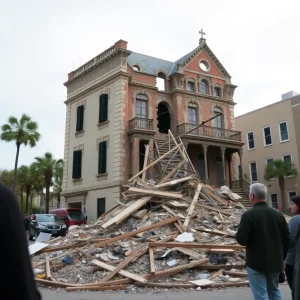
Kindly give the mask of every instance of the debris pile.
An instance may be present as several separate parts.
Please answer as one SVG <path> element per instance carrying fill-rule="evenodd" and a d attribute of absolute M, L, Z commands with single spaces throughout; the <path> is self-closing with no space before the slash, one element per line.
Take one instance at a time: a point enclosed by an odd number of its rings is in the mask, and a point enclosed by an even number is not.
<path fill-rule="evenodd" d="M 173 139 L 174 146 L 149 164 L 149 149 L 146 145 L 145 161 L 143 170 L 132 177 L 124 188 L 122 201 L 118 201 L 117 205 L 100 217 L 94 224 L 70 227 L 67 237 L 52 238 L 44 248 L 31 257 L 37 283 L 52 286 L 66 288 L 67 291 L 86 290 L 121 290 L 147 287 L 168 288 L 184 288 L 199 289 L 209 287 L 248 286 L 245 270 L 245 248 L 237 244 L 234 237 L 242 214 L 246 209 L 237 201 L 240 197 L 232 192 L 225 186 L 219 190 L 201 182 L 195 173 L 182 142 Z M 148 176 L 159 170 L 160 178 Z"/>

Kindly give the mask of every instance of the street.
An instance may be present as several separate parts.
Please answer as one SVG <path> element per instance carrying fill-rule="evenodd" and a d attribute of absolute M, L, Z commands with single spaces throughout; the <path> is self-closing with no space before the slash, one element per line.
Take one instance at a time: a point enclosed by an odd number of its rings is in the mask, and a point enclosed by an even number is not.
<path fill-rule="evenodd" d="M 139 300 L 143 298 L 143 300 L 164 300 L 168 299 L 177 300 L 181 300 L 187 298 L 190 300 L 202 299 L 209 300 L 215 300 L 219 299 L 226 300 L 249 300 L 253 299 L 250 288 L 234 288 L 216 291 L 207 291 L 179 292 L 157 292 L 153 291 L 142 293 L 128 292 L 130 293 L 120 292 L 117 293 L 113 292 L 72 292 L 70 293 L 62 291 L 52 290 L 43 288 L 39 290 L 41 291 L 43 296 L 43 300 L 92 300 L 96 299 L 107 300 Z M 291 298 L 289 287 L 286 285 L 281 285 L 282 298 L 285 300 L 290 300 Z"/>

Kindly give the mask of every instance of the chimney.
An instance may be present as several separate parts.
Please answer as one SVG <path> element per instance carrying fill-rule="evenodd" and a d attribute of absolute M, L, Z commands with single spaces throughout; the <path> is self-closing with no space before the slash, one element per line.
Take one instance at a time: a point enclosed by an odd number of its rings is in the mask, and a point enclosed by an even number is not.
<path fill-rule="evenodd" d="M 129 42 L 122 40 L 117 41 L 115 44 L 115 48 L 117 49 L 121 49 L 119 48 L 123 49 L 127 49 L 127 43 Z"/>
<path fill-rule="evenodd" d="M 282 100 L 285 100 L 293 97 L 299 95 L 298 93 L 294 91 L 289 91 L 291 92 L 288 92 L 284 94 L 281 95 Z"/>

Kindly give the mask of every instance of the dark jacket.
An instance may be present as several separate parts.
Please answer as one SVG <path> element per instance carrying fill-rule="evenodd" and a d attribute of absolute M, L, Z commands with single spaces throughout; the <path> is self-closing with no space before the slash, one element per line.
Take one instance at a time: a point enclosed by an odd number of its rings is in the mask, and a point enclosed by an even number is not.
<path fill-rule="evenodd" d="M 18 203 L 10 190 L 1 185 L 0 186 L 0 234 L 1 238 L 0 257 L 0 262 L 1 292 L 6 300 L 14 300 L 18 299 L 27 300 L 40 300 L 41 298 L 36 286 L 34 278 L 28 250 L 28 244 L 24 232 L 24 219 L 22 218 Z"/>
<path fill-rule="evenodd" d="M 298 239 L 297 246 L 297 251 L 295 263 L 294 267 L 293 278 L 293 283 L 292 291 L 293 299 L 296 300 L 300 300 L 300 283 L 299 285 L 300 279 L 300 239 Z"/>
<path fill-rule="evenodd" d="M 260 202 L 255 204 L 253 208 L 245 212 L 242 216 L 239 228 L 236 237 L 238 243 L 246 247 L 246 265 L 251 268 L 259 272 L 268 273 L 280 273 L 283 269 L 283 262 L 287 254 L 290 242 L 290 234 L 287 222 L 286 222 L 285 218 L 281 212 L 268 206 L 267 202 Z"/>

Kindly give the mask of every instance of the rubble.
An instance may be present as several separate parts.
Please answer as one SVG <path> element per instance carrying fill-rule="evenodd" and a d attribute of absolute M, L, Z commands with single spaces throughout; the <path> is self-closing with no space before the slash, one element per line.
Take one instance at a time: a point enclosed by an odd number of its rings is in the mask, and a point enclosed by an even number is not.
<path fill-rule="evenodd" d="M 241 286 L 248 285 L 245 269 L 245 248 L 237 244 L 234 237 L 242 214 L 246 209 L 238 202 L 239 196 L 233 193 L 225 186 L 219 190 L 200 181 L 196 174 L 181 140 L 176 141 L 170 133 L 169 139 L 173 139 L 175 146 L 151 162 L 150 154 L 146 147 L 144 169 L 133 176 L 124 187 L 123 199 L 91 225 L 73 226 L 66 237 L 51 239 L 47 242 L 47 247 L 32 255 L 32 264 L 35 271 L 37 284 L 64 288 L 68 291 L 85 290 L 119 290 L 132 289 L 132 285 L 141 288 L 147 287 L 168 288 L 185 288 L 199 290 L 204 288 Z M 153 176 L 156 170 L 160 175 L 160 179 Z"/>

